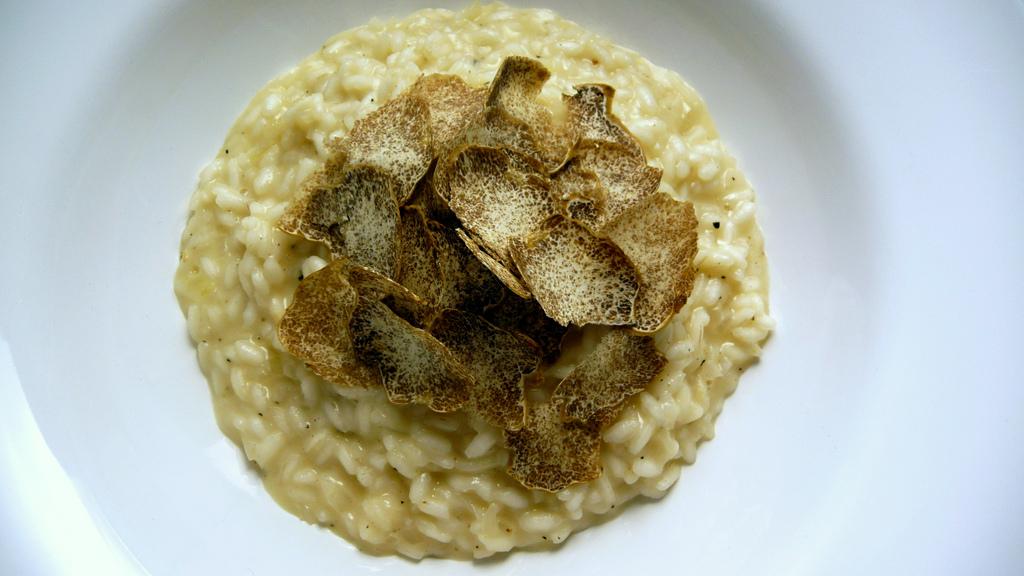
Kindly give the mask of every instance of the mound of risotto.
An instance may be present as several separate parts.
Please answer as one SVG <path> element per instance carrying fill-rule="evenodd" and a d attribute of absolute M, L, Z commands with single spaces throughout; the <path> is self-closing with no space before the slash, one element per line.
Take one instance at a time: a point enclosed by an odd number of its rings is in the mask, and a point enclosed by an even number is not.
<path fill-rule="evenodd" d="M 219 426 L 261 470 L 266 488 L 282 506 L 303 519 L 337 532 L 368 553 L 479 559 L 519 547 L 552 547 L 638 496 L 659 498 L 673 485 L 701 441 L 712 438 L 714 420 L 744 369 L 756 360 L 773 324 L 768 314 L 766 268 L 753 191 L 720 142 L 699 96 L 677 76 L 547 11 L 488 5 L 455 12 L 428 9 L 391 23 L 374 22 L 331 38 L 320 51 L 262 89 L 235 124 L 192 197 L 175 287 L 209 385 Z"/>

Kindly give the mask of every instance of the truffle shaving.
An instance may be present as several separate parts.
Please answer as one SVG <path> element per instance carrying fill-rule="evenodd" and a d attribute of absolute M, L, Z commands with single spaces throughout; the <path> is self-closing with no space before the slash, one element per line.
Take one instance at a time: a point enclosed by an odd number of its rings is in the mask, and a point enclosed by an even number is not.
<path fill-rule="evenodd" d="M 447 348 L 426 332 L 411 325 L 381 302 L 361 298 L 352 316 L 350 327 L 356 356 L 363 364 L 377 368 L 390 402 L 397 404 L 418 403 L 438 412 L 449 412 L 459 409 L 468 401 L 473 378 Z"/>
<path fill-rule="evenodd" d="M 395 193 L 398 204 L 404 204 L 412 194 L 416 184 L 426 173 L 433 159 L 431 140 L 431 113 L 426 99 L 412 91 L 407 91 L 357 122 L 346 139 L 340 145 L 350 164 L 367 164 L 375 166 L 392 175 L 397 183 Z"/>
<path fill-rule="evenodd" d="M 566 155 L 569 145 L 567 136 L 553 124 L 551 112 L 536 99 L 551 73 L 539 61 L 521 56 L 510 56 L 503 60 L 488 90 L 484 111 L 467 129 L 466 142 L 470 144 L 505 147 L 541 161 L 547 169 L 552 169 L 561 164 Z"/>
<path fill-rule="evenodd" d="M 529 125 L 513 117 L 503 110 L 491 108 L 483 111 L 468 127 L 462 142 L 462 146 L 478 146 L 510 150 L 534 160 L 546 170 L 550 168 L 553 162 L 558 162 L 562 159 L 555 160 L 555 151 L 546 152 L 538 142 L 536 132 Z"/>
<path fill-rule="evenodd" d="M 473 233 L 487 252 L 507 268 L 512 267 L 507 245 L 510 239 L 526 236 L 548 217 L 556 214 L 557 207 L 551 194 L 548 180 L 532 164 L 528 159 L 510 150 L 472 146 L 459 152 L 452 165 L 450 172 L 446 173 L 449 205 L 467 230 Z"/>
<path fill-rule="evenodd" d="M 626 329 L 613 329 L 600 340 L 595 348 L 558 385 L 551 399 L 560 408 L 565 419 L 572 422 L 585 423 L 597 422 L 604 424 L 617 417 L 625 400 L 646 388 L 650 382 L 663 368 L 667 361 L 656 348 L 652 337 L 631 334 Z"/>
<path fill-rule="evenodd" d="M 569 215 L 595 233 L 600 235 L 606 225 L 644 198 L 656 192 L 659 186 L 662 174 L 661 170 L 638 161 L 629 148 L 618 143 L 595 141 L 581 141 L 574 149 L 566 163 L 552 177 L 558 195 L 565 199 Z M 598 186 L 589 186 L 591 175 L 597 179 Z"/>
<path fill-rule="evenodd" d="M 582 84 L 575 86 L 576 93 L 571 96 L 563 96 L 567 112 L 569 130 L 574 141 L 586 140 L 593 141 L 602 141 L 616 143 L 626 148 L 639 163 L 646 163 L 645 157 L 639 144 L 630 132 L 611 111 L 615 91 L 613 87 L 603 84 Z"/>
<path fill-rule="evenodd" d="M 640 332 L 656 332 L 685 304 L 694 284 L 696 272 L 693 261 L 697 253 L 697 219 L 692 203 L 673 200 L 667 193 L 660 192 L 648 197 L 625 213 L 605 229 L 605 235 L 621 249 L 636 268 L 640 285 L 634 308 L 635 329 Z"/>
<path fill-rule="evenodd" d="M 399 249 L 398 225 L 399 213 L 395 197 L 395 182 L 388 173 L 377 167 L 366 165 L 350 165 L 339 174 L 324 174 L 313 180 L 305 196 L 285 212 L 278 225 L 281 230 L 326 244 L 334 258 L 348 258 L 361 265 L 372 268 L 387 276 L 395 276 Z"/>
<path fill-rule="evenodd" d="M 550 71 L 537 60 L 520 56 L 509 56 L 503 60 L 489 88 L 486 100 L 486 107 L 502 109 L 518 120 L 532 126 L 542 126 L 551 122 L 551 113 L 535 100 L 550 76 Z"/>
<path fill-rule="evenodd" d="M 432 156 L 444 156 L 462 139 L 467 127 L 482 111 L 487 93 L 486 88 L 474 88 L 468 85 L 459 76 L 443 74 L 432 74 L 421 77 L 413 86 L 411 92 L 423 98 L 428 104 L 430 116 L 430 129 L 432 140 Z"/>
<path fill-rule="evenodd" d="M 568 328 L 559 324 L 547 316 L 537 301 L 533 299 L 524 299 L 512 293 L 507 293 L 504 299 L 498 305 L 488 308 L 483 315 L 487 321 L 503 329 L 527 338 L 535 343 L 544 359 L 553 359 L 559 352 L 562 339 Z"/>
<path fill-rule="evenodd" d="M 593 236 L 588 230 L 569 220 L 557 216 L 548 220 L 543 227 L 525 241 L 514 239 L 511 244 L 513 258 L 527 286 L 548 315 L 562 325 L 604 324 L 613 326 L 631 324 L 633 317 L 633 304 L 639 286 L 633 266 L 619 248 L 610 242 Z"/>
<path fill-rule="evenodd" d="M 357 359 L 350 337 L 349 322 L 358 303 L 358 292 L 348 281 L 343 262 L 337 261 L 306 277 L 299 285 L 278 327 L 278 338 L 288 352 L 304 361 L 311 371 L 328 381 L 341 386 L 366 387 L 380 383 L 376 373 Z"/>
<path fill-rule="evenodd" d="M 412 196 L 405 206 L 413 206 L 421 208 L 428 219 L 433 220 L 441 224 L 454 227 L 459 225 L 458 220 L 448 205 L 447 201 L 439 195 L 435 183 L 435 163 L 424 178 L 418 183 Z"/>
<path fill-rule="evenodd" d="M 401 211 L 400 235 L 402 247 L 397 282 L 422 299 L 426 306 L 404 307 L 403 317 L 415 317 L 420 324 L 428 319 L 419 317 L 419 312 L 428 307 L 435 307 L 440 304 L 444 285 L 441 264 L 438 258 L 438 248 L 431 233 L 428 221 L 419 207 L 403 207 Z"/>
<path fill-rule="evenodd" d="M 506 291 L 502 281 L 487 267 L 485 262 L 478 258 L 460 238 L 457 230 L 438 225 L 431 225 L 431 233 L 438 248 L 437 255 L 443 281 L 441 297 L 438 307 L 461 310 L 476 313 L 482 312 L 485 308 L 501 301 Z"/>
<path fill-rule="evenodd" d="M 472 236 L 462 229 L 457 229 L 457 234 L 472 254 L 510 290 L 522 299 L 527 299 L 531 297 L 530 291 L 523 283 L 521 279 L 502 263 L 490 256 L 487 252 L 483 250 Z"/>
<path fill-rule="evenodd" d="M 431 334 L 444 344 L 467 369 L 475 381 L 470 391 L 470 405 L 473 411 L 491 424 L 507 430 L 516 430 L 524 425 L 524 398 L 523 375 L 533 371 L 539 363 L 538 351 L 531 342 L 494 326 L 478 316 L 454 310 L 446 310 L 435 320 L 430 329 Z"/>
<path fill-rule="evenodd" d="M 557 492 L 574 484 L 595 479 L 601 475 L 600 452 L 600 427 L 595 423 L 584 424 L 573 422 L 565 422 L 561 419 L 558 407 L 551 403 L 531 404 L 527 406 L 526 425 L 519 431 L 505 431 L 505 442 L 510 452 L 509 475 L 527 487 Z"/>
<path fill-rule="evenodd" d="M 390 278 L 374 270 L 344 259 L 331 261 L 329 266 L 338 267 L 346 276 L 349 282 L 357 291 L 361 297 L 366 299 L 381 300 L 388 298 L 401 300 L 411 304 L 425 304 L 423 300 L 417 295 Z"/>
<path fill-rule="evenodd" d="M 415 293 L 397 282 L 371 269 L 356 264 L 346 260 L 335 260 L 329 265 L 338 267 L 347 277 L 349 282 L 358 293 L 361 299 L 381 301 L 403 318 L 411 322 L 419 324 L 430 321 L 436 312 L 435 307 Z"/>

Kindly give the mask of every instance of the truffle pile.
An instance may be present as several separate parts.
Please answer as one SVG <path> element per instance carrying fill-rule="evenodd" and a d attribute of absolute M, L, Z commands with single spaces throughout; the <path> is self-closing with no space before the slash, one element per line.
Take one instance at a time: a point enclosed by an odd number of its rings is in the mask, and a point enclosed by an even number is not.
<path fill-rule="evenodd" d="M 279 229 L 326 245 L 333 259 L 327 266 L 302 280 L 279 326 L 280 343 L 322 377 L 341 386 L 383 386 L 391 403 L 419 403 L 441 413 L 467 409 L 502 430 L 511 455 L 508 473 L 526 487 L 555 491 L 600 476 L 600 431 L 618 415 L 625 400 L 643 389 L 666 363 L 650 338 L 685 302 L 693 285 L 697 222 L 692 205 L 658 191 L 662 171 L 649 165 L 638 142 L 611 112 L 614 88 L 599 84 L 580 85 L 563 97 L 567 120 L 559 125 L 536 99 L 550 72 L 530 58 L 508 57 L 488 88 L 474 88 L 453 75 L 429 75 L 355 125 L 346 139 L 335 144 L 325 166 L 306 181 L 302 195 L 280 220 Z M 591 324 L 613 327 L 572 371 L 552 388 L 527 395 L 528 387 L 543 387 L 545 367 L 560 354 L 560 342 L 570 327 Z"/>

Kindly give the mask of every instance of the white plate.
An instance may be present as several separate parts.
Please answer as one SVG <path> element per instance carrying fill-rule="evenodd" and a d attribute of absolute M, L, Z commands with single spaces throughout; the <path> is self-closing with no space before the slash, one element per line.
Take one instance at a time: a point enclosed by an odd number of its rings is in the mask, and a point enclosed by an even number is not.
<path fill-rule="evenodd" d="M 0 573 L 281 574 L 304 570 L 337 573 L 523 574 L 672 571 L 708 574 L 1004 574 L 1024 571 L 1024 383 L 1018 363 L 1024 282 L 1024 16 L 1019 2 L 940 6 L 782 3 L 598 3 L 553 0 L 545 4 L 685 75 L 706 98 L 727 142 L 757 187 L 773 280 L 772 304 L 779 326 L 760 365 L 746 376 L 718 422 L 718 434 L 663 502 L 632 506 L 618 519 L 575 536 L 555 553 L 520 553 L 478 565 L 365 557 L 344 541 L 287 515 L 268 498 L 236 449 L 219 432 L 171 288 L 186 203 L 202 165 L 213 156 L 233 119 L 259 87 L 338 32 L 378 15 L 402 15 L 418 2 L 237 2 L 118 2 L 100 9 L 69 3 L 21 3 L 0 8 L 2 167 L 0 247 Z"/>

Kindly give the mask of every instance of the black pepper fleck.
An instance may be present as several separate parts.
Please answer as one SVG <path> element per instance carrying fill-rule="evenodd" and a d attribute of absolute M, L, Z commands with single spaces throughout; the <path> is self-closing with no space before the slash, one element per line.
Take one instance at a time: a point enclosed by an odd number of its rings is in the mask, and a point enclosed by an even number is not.
<path fill-rule="evenodd" d="M 719 229 L 720 227 L 720 222 L 716 221 L 712 224 L 715 229 Z"/>

